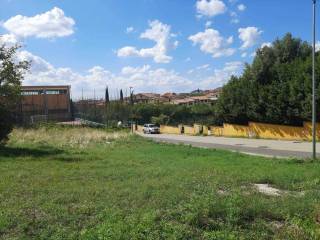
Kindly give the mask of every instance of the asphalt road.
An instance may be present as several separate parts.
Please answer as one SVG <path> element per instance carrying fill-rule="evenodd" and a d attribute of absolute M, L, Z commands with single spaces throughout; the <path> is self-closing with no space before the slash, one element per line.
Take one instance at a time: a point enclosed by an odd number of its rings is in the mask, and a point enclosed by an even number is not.
<path fill-rule="evenodd" d="M 181 135 L 161 134 L 155 135 L 143 134 L 139 134 L 141 135 L 159 142 L 164 142 L 176 144 L 184 144 L 199 147 L 229 150 L 249 154 L 263 156 L 267 157 L 288 158 L 310 158 L 312 154 L 312 146 L 311 142 L 291 141 L 274 140 L 256 139 L 235 138 L 217 137 L 209 136 L 205 137 L 201 136 L 191 136 Z M 317 148 L 320 152 L 320 143 L 317 143 Z M 320 157 L 320 154 L 317 155 Z"/>

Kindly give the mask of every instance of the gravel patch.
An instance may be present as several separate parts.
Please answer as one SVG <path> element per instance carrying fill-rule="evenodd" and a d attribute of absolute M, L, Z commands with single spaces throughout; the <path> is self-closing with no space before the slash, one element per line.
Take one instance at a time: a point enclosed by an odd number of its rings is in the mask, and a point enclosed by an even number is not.
<path fill-rule="evenodd" d="M 264 195 L 275 196 L 280 196 L 284 193 L 286 192 L 279 189 L 272 187 L 268 184 L 254 184 L 255 188 L 261 193 L 266 194 Z"/>

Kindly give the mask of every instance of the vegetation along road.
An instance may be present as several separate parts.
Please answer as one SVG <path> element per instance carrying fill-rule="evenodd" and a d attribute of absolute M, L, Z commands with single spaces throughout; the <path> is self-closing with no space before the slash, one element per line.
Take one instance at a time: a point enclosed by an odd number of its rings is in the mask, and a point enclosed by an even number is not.
<path fill-rule="evenodd" d="M 318 162 L 309 161 L 265 158 L 220 150 L 197 148 L 164 143 L 158 143 L 123 131 L 115 132 L 87 128 L 55 127 L 42 127 L 37 129 L 15 129 L 11 135 L 8 145 L 0 148 L 0 239 L 166 239 L 319 239 L 320 207 L 320 166 Z"/>
<path fill-rule="evenodd" d="M 276 157 L 281 158 L 286 157 L 303 158 L 307 158 L 311 157 L 312 153 L 312 147 L 311 142 L 291 141 L 275 140 L 257 139 L 235 138 L 217 137 L 209 136 L 211 137 L 195 136 L 180 135 L 166 134 L 139 134 L 142 136 L 150 138 L 156 141 L 168 142 L 169 143 L 192 145 L 192 146 L 199 147 L 222 149 L 240 152 L 250 154 L 263 156 L 270 157 Z M 320 149 L 320 145 L 318 142 L 318 146 Z"/>

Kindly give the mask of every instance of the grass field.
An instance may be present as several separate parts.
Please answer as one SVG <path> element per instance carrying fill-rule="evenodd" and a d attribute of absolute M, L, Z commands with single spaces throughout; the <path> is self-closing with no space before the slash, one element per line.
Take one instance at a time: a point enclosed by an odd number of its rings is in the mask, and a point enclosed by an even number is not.
<path fill-rule="evenodd" d="M 269 159 L 216 150 L 201 149 L 183 146 L 156 143 L 124 132 L 113 132 L 83 128 L 41 128 L 25 130 L 19 129 L 14 131 L 6 148 L 0 148 L 0 239 L 320 239 L 320 163 L 307 161 Z M 260 193 L 253 187 L 253 183 L 268 183 L 287 192 L 280 196 L 270 196 Z"/>

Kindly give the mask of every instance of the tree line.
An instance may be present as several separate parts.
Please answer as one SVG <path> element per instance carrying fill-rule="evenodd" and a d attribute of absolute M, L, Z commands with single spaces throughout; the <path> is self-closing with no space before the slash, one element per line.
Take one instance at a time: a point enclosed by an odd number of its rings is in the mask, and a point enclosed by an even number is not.
<path fill-rule="evenodd" d="M 200 123 L 207 124 L 222 124 L 217 122 L 216 123 L 215 112 L 215 107 L 207 104 L 199 104 L 191 106 L 184 106 L 169 104 L 150 104 L 146 103 L 132 104 L 123 102 L 119 100 L 120 101 L 111 101 L 104 106 L 100 106 L 95 108 L 92 106 L 85 106 L 77 105 L 76 109 L 78 117 L 112 126 L 116 126 L 119 120 L 125 123 L 135 122 L 139 124 L 152 123 L 156 124 L 177 125 L 181 123 L 186 124 Z"/>
<path fill-rule="evenodd" d="M 199 104 L 191 106 L 182 106 L 167 104 L 133 104 L 133 92 L 130 92 L 129 101 L 124 101 L 122 90 L 120 94 L 120 101 L 109 101 L 109 95 L 106 91 L 106 103 L 104 107 L 88 107 L 84 109 L 77 109 L 79 115 L 90 120 L 94 120 L 112 125 L 119 121 L 126 122 L 134 121 L 142 124 L 148 122 L 175 125 L 181 123 L 185 124 L 200 123 L 211 125 L 218 125 L 226 123 L 246 124 L 250 121 L 279 124 L 301 125 L 303 121 L 310 121 L 312 114 L 312 46 L 307 42 L 293 36 L 288 33 L 283 38 L 275 40 L 271 46 L 265 46 L 257 50 L 252 64 L 246 64 L 242 76 L 232 76 L 228 83 L 223 86 L 222 93 L 217 102 L 213 105 Z M 10 47 L 3 45 L 0 48 L 0 142 L 7 137 L 14 124 L 14 112 L 20 100 L 20 86 L 25 72 L 29 69 L 30 63 L 25 61 L 17 62 L 16 57 L 18 46 Z M 319 87 L 320 79 L 320 56 L 317 51 L 316 55 L 317 109 L 317 118 L 320 119 L 320 106 L 319 101 L 320 91 Z"/>
<path fill-rule="evenodd" d="M 287 34 L 281 39 L 276 39 L 270 47 L 266 46 L 257 50 L 256 55 L 252 64 L 246 64 L 243 74 L 239 77 L 233 76 L 230 80 L 223 88 L 222 94 L 217 103 L 216 110 L 216 114 L 223 122 L 245 124 L 249 121 L 254 121 L 266 123 L 298 125 L 301 125 L 303 121 L 310 121 L 312 114 L 312 48 L 310 44 L 298 38 L 293 38 L 291 34 Z M 316 54 L 317 90 L 317 117 L 320 117 L 319 93 L 320 71 L 320 58 L 319 53 Z"/>
<path fill-rule="evenodd" d="M 196 123 L 219 125 L 223 123 L 246 124 L 250 121 L 266 123 L 294 125 L 302 125 L 303 121 L 310 121 L 312 114 L 312 48 L 309 43 L 293 37 L 288 33 L 283 38 L 275 40 L 271 46 L 265 46 L 257 50 L 254 58 L 252 64 L 245 64 L 243 74 L 239 76 L 232 76 L 228 83 L 223 86 L 221 96 L 215 104 L 211 105 L 199 104 L 191 106 L 180 106 L 165 104 L 133 104 L 124 105 L 120 103 L 110 102 L 100 114 L 99 120 L 104 121 L 120 120 L 123 121 L 135 121 L 141 123 L 151 122 L 162 124 L 176 124 L 180 123 L 189 124 Z M 317 52 L 316 57 L 316 72 L 320 74 L 320 56 Z M 319 99 L 320 93 L 319 89 L 320 75 L 317 73 L 317 101 L 319 104 Z M 320 104 L 317 105 L 318 119 L 320 116 Z"/>

